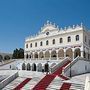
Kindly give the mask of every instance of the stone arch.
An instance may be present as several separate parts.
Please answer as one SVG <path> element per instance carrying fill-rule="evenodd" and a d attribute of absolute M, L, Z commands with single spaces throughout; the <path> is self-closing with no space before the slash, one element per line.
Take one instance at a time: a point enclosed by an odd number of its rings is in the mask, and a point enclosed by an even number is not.
<path fill-rule="evenodd" d="M 9 60 L 10 58 L 10 56 L 6 55 L 5 57 L 4 55 L 4 60 Z"/>
<path fill-rule="evenodd" d="M 32 71 L 36 71 L 36 64 L 34 62 L 32 65 Z"/>
<path fill-rule="evenodd" d="M 42 64 L 40 62 L 37 66 L 37 69 L 40 73 L 42 70 Z"/>
<path fill-rule="evenodd" d="M 47 62 L 44 66 L 44 70 L 45 72 L 49 72 L 49 64 Z"/>
<path fill-rule="evenodd" d="M 73 59 L 73 52 L 71 48 L 67 48 L 66 53 L 66 57 L 69 57 Z"/>
<path fill-rule="evenodd" d="M 26 54 L 26 59 L 28 59 L 28 54 Z"/>
<path fill-rule="evenodd" d="M 50 58 L 50 54 L 49 51 L 46 51 L 45 54 L 45 58 L 48 59 Z"/>
<path fill-rule="evenodd" d="M 36 51 L 34 54 L 34 58 L 38 58 L 38 53 Z"/>
<path fill-rule="evenodd" d="M 44 58 L 43 52 L 40 52 L 39 54 L 39 58 Z"/>
<path fill-rule="evenodd" d="M 30 53 L 29 57 L 30 59 L 33 58 L 33 53 Z"/>
<path fill-rule="evenodd" d="M 51 57 L 57 57 L 56 52 L 54 49 L 51 53 Z"/>
<path fill-rule="evenodd" d="M 22 65 L 22 70 L 25 70 L 26 68 L 26 66 L 24 62 Z"/>
<path fill-rule="evenodd" d="M 32 69 L 31 68 L 30 63 L 27 64 L 27 69 L 28 71 Z"/>
<path fill-rule="evenodd" d="M 80 48 L 76 48 L 74 52 L 74 58 L 78 57 L 76 56 L 81 56 L 81 53 Z"/>
<path fill-rule="evenodd" d="M 62 49 L 61 48 L 58 52 L 58 57 L 64 57 L 64 50 Z"/>
<path fill-rule="evenodd" d="M 3 59 L 3 56 L 1 54 L 0 57 L 0 63 Z"/>

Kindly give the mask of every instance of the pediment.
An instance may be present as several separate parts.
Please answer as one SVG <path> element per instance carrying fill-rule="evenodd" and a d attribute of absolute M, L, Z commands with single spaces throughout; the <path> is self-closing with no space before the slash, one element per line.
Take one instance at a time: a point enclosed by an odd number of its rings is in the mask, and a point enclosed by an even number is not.
<path fill-rule="evenodd" d="M 52 22 L 47 21 L 46 25 L 45 23 L 44 25 L 41 29 L 41 33 L 44 33 L 49 32 L 55 30 L 57 31 L 58 29 L 59 28 L 55 26 L 55 24 L 50 23 Z"/>

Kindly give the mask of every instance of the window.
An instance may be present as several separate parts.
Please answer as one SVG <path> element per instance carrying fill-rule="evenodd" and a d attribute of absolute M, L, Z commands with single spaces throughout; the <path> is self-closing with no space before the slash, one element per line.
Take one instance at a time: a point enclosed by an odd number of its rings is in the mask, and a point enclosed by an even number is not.
<path fill-rule="evenodd" d="M 32 43 L 31 42 L 30 47 L 32 47 Z"/>
<path fill-rule="evenodd" d="M 63 39 L 61 37 L 60 39 L 60 43 L 63 43 Z"/>
<path fill-rule="evenodd" d="M 42 46 L 42 40 L 40 43 L 40 46 Z"/>
<path fill-rule="evenodd" d="M 49 32 L 46 32 L 46 35 L 49 35 Z"/>
<path fill-rule="evenodd" d="M 52 43 L 55 44 L 55 39 L 53 39 Z"/>
<path fill-rule="evenodd" d="M 47 39 L 46 44 L 47 46 L 49 43 Z"/>
<path fill-rule="evenodd" d="M 79 41 L 79 35 L 76 35 L 76 41 Z"/>
<path fill-rule="evenodd" d="M 37 41 L 35 44 L 35 47 L 37 47 Z"/>
<path fill-rule="evenodd" d="M 70 35 L 67 39 L 68 42 L 71 42 L 71 38 Z"/>
<path fill-rule="evenodd" d="M 87 42 L 87 37 L 85 35 L 85 42 Z"/>
<path fill-rule="evenodd" d="M 26 44 L 26 48 L 28 48 L 28 44 Z"/>

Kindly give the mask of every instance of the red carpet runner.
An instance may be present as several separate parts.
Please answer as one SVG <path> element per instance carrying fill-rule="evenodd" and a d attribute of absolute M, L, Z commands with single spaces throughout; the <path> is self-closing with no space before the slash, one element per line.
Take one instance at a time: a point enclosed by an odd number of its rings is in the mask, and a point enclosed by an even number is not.
<path fill-rule="evenodd" d="M 15 88 L 12 90 L 19 90 L 26 84 L 31 80 L 31 78 L 27 78 L 22 82 Z"/>
<path fill-rule="evenodd" d="M 60 75 L 61 74 L 64 67 L 68 65 L 71 61 L 67 61 L 66 63 L 61 66 L 63 67 L 59 67 L 53 74 L 56 75 Z"/>
<path fill-rule="evenodd" d="M 66 63 L 62 65 L 64 66 L 59 67 L 53 74 L 47 75 L 35 86 L 32 90 L 45 90 L 56 76 L 57 75 L 66 80 L 68 79 L 64 76 L 59 74 L 63 73 L 62 72 L 63 67 L 64 67 L 70 63 L 70 61 L 66 61 L 68 62 L 64 62 Z M 64 90 L 65 90 L 65 89 L 64 88 Z"/>
<path fill-rule="evenodd" d="M 69 90 L 71 85 L 70 83 L 63 83 L 62 88 L 61 86 L 60 90 Z"/>
<path fill-rule="evenodd" d="M 46 75 L 33 89 L 34 90 L 46 90 L 44 89 L 48 87 L 48 86 L 55 77 L 54 75 Z"/>
<path fill-rule="evenodd" d="M 62 75 L 59 75 L 59 77 L 65 80 L 66 80 L 70 79 Z"/>

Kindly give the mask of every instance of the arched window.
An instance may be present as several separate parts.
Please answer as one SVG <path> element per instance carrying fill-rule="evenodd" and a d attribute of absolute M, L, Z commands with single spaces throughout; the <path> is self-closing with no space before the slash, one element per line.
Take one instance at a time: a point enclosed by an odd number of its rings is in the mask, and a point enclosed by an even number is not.
<path fill-rule="evenodd" d="M 30 47 L 32 47 L 32 43 L 31 42 Z"/>
<path fill-rule="evenodd" d="M 70 42 L 71 42 L 71 38 L 72 37 L 68 36 L 67 41 Z"/>
<path fill-rule="evenodd" d="M 40 43 L 40 46 L 42 46 L 43 42 L 42 44 L 42 40 Z"/>
<path fill-rule="evenodd" d="M 37 41 L 35 44 L 35 47 L 37 47 Z"/>
<path fill-rule="evenodd" d="M 28 48 L 28 44 L 26 44 L 26 48 Z"/>
<path fill-rule="evenodd" d="M 52 43 L 55 44 L 55 39 L 53 39 Z"/>
<path fill-rule="evenodd" d="M 63 43 L 63 39 L 61 37 L 60 39 L 60 43 Z"/>
<path fill-rule="evenodd" d="M 79 35 L 76 35 L 76 41 L 79 41 Z"/>
<path fill-rule="evenodd" d="M 46 44 L 47 46 L 49 43 L 47 39 Z"/>

